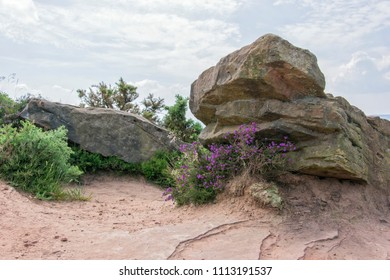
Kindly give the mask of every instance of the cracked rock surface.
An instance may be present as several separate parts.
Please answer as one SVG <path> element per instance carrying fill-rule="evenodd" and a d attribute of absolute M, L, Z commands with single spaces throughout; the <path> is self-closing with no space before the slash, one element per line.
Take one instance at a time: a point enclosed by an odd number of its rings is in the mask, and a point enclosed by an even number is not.
<path fill-rule="evenodd" d="M 85 202 L 49 202 L 39 201 L 18 192 L 0 181 L 0 259 L 390 259 L 390 222 L 389 209 L 381 208 L 379 200 L 369 196 L 370 190 L 362 191 L 363 186 L 353 186 L 346 183 L 324 180 L 320 182 L 309 177 L 300 180 L 290 180 L 288 187 L 282 189 L 286 202 L 285 208 L 282 212 L 259 208 L 249 196 L 233 197 L 226 193 L 219 197 L 217 203 L 199 207 L 187 206 L 178 208 L 163 200 L 160 189 L 143 181 L 127 177 L 115 177 L 104 175 L 89 178 L 84 188 L 86 192 L 92 194 L 92 200 Z M 365 196 L 364 205 L 358 203 L 363 196 Z"/>

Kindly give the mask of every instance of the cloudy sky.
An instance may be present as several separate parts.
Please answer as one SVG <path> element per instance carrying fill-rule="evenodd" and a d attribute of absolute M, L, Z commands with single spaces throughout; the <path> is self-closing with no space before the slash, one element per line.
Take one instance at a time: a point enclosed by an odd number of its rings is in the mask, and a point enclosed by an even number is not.
<path fill-rule="evenodd" d="M 367 114 L 390 114 L 390 0 L 326 0 L 320 1 L 306 0 L 91 0 L 0 0 L 0 89 L 13 97 L 28 93 L 39 94 L 51 100 L 74 104 L 79 104 L 76 89 L 85 88 L 103 81 L 112 85 L 121 77 L 136 86 L 141 95 L 152 93 L 165 99 L 167 104 L 173 104 L 175 94 L 189 95 L 190 85 L 202 71 L 217 63 L 223 56 L 252 42 L 266 33 L 273 33 L 283 37 L 295 45 L 309 50 L 317 56 L 319 65 L 326 77 L 326 92 L 345 97 L 352 104 L 359 107 Z"/>

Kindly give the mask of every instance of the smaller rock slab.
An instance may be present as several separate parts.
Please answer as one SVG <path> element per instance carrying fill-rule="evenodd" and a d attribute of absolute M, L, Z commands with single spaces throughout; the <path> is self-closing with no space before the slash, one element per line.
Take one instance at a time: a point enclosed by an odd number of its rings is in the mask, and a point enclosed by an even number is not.
<path fill-rule="evenodd" d="M 174 149 L 178 147 L 177 143 L 173 141 L 168 130 L 157 126 L 141 116 L 117 110 L 100 108 L 82 108 L 75 106 L 52 102 L 41 99 L 32 99 L 21 113 L 21 117 L 31 121 L 45 129 L 55 129 L 61 126 L 65 126 L 68 131 L 68 138 L 71 142 L 79 144 L 81 148 L 94 153 L 98 153 L 104 156 L 116 156 L 127 162 L 134 163 L 142 162 L 151 158 L 157 150 L 170 149 Z"/>

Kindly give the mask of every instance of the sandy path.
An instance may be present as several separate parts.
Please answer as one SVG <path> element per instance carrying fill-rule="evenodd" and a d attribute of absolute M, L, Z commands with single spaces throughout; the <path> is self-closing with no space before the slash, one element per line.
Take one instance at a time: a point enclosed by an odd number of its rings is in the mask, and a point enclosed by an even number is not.
<path fill-rule="evenodd" d="M 163 200 L 160 189 L 142 181 L 126 177 L 97 176 L 85 186 L 85 191 L 92 194 L 92 200 L 85 202 L 45 202 L 36 200 L 21 194 L 0 181 L 0 259 L 260 259 L 333 259 L 390 259 L 390 226 L 387 222 L 367 219 L 348 225 L 310 221 L 304 224 L 289 219 L 272 211 L 257 208 L 244 197 L 238 198 L 223 198 L 218 203 L 200 207 L 188 206 L 178 208 Z"/>

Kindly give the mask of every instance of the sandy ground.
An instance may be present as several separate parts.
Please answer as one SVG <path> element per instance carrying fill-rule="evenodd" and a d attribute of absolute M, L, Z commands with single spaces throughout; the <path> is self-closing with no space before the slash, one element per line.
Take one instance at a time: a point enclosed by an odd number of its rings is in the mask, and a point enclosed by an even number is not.
<path fill-rule="evenodd" d="M 115 177 L 106 175 L 89 178 L 84 188 L 84 192 L 92 194 L 91 200 L 86 202 L 51 202 L 39 201 L 17 191 L 0 181 L 0 259 L 390 259 L 390 226 L 389 205 L 386 205 L 386 199 L 375 201 L 366 195 L 369 191 L 360 186 L 353 186 L 334 181 L 319 182 L 315 187 L 310 179 L 291 181 L 284 191 L 284 195 L 289 201 L 282 212 L 259 208 L 249 196 L 233 197 L 227 193 L 218 198 L 216 203 L 199 207 L 192 206 L 176 207 L 162 198 L 162 189 L 140 180 L 127 177 Z M 362 206 L 357 203 L 365 198 L 366 202 Z"/>

